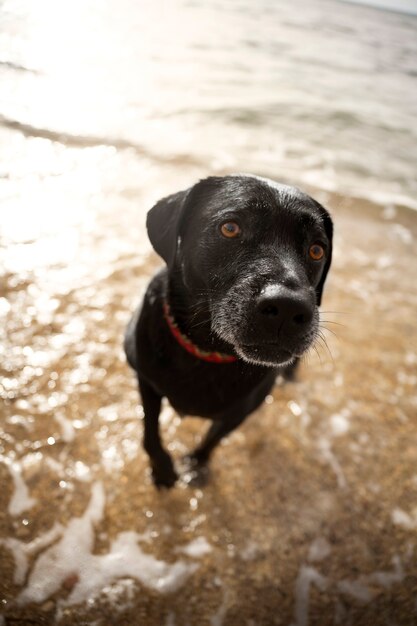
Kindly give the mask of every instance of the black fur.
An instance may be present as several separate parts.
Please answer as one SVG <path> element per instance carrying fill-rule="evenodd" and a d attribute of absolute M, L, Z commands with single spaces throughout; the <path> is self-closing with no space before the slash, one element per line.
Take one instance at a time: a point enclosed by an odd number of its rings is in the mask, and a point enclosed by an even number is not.
<path fill-rule="evenodd" d="M 161 399 L 166 396 L 178 413 L 210 418 L 213 422 L 203 442 L 191 456 L 200 465 L 204 464 L 221 438 L 230 432 L 260 405 L 273 386 L 278 372 L 292 374 L 299 357 L 311 347 L 317 337 L 319 316 L 318 312 L 325 280 L 331 262 L 332 240 L 332 221 L 327 211 L 310 197 L 297 189 L 252 176 L 236 175 L 203 179 L 191 188 L 160 200 L 148 213 L 147 228 L 152 245 L 166 262 L 166 267 L 153 278 L 146 293 L 142 307 L 133 317 L 126 333 L 125 348 L 129 364 L 136 370 L 145 414 L 144 446 L 151 460 L 154 481 L 157 486 L 173 486 L 177 477 L 171 458 L 162 446 L 158 426 Z M 174 338 L 163 315 L 163 301 L 168 302 L 180 330 L 201 349 L 237 356 L 233 363 L 208 363 L 188 353 Z M 238 223 L 240 234 L 233 238 L 225 238 L 219 228 L 226 222 Z M 314 261 L 309 255 L 310 245 L 318 243 L 325 251 L 323 259 Z"/>

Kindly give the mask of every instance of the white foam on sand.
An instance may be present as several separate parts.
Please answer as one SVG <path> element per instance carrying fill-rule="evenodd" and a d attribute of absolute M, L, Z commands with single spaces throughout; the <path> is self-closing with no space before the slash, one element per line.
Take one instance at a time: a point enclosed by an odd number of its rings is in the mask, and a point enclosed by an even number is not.
<path fill-rule="evenodd" d="M 209 553 L 212 551 L 212 547 L 204 537 L 200 536 L 192 541 L 187 545 L 183 547 L 177 548 L 177 552 L 182 552 L 188 556 L 197 558 Z"/>
<path fill-rule="evenodd" d="M 309 618 L 309 597 L 311 584 L 315 584 L 321 591 L 324 591 L 327 585 L 327 579 L 323 576 L 314 568 L 310 566 L 303 565 L 300 570 L 296 580 L 295 595 L 295 622 L 290 626 L 308 626 Z"/>
<path fill-rule="evenodd" d="M 57 412 L 54 414 L 54 418 L 58 423 L 61 428 L 61 437 L 64 442 L 68 443 L 73 441 L 75 437 L 75 432 L 74 427 L 72 421 L 66 418 L 61 413 Z"/>
<path fill-rule="evenodd" d="M 136 586 L 134 579 L 120 579 L 107 586 L 103 587 L 102 592 L 115 610 L 123 610 L 127 607 L 133 606 L 132 605 L 134 598 Z"/>
<path fill-rule="evenodd" d="M 23 585 L 28 569 L 28 558 L 38 552 L 52 543 L 62 535 L 63 527 L 57 522 L 51 529 L 28 543 L 12 538 L 0 539 L 0 545 L 3 545 L 11 551 L 15 562 L 14 581 L 17 585 Z"/>
<path fill-rule="evenodd" d="M 383 587 L 388 590 L 394 584 L 402 582 L 405 575 L 399 556 L 395 555 L 392 560 L 393 566 L 393 570 L 389 571 L 376 571 L 366 576 L 362 576 L 355 580 L 343 580 L 338 583 L 338 587 L 341 593 L 352 597 L 356 600 L 364 604 L 370 602 L 376 594 L 375 586 Z"/>
<path fill-rule="evenodd" d="M 175 591 L 200 567 L 195 563 L 179 560 L 173 563 L 166 563 L 143 551 L 138 542 L 148 540 L 147 536 L 131 531 L 121 532 L 112 543 L 109 552 L 105 554 L 92 554 L 95 540 L 94 526 L 103 518 L 105 502 L 104 488 L 101 482 L 95 482 L 92 486 L 91 499 L 82 517 L 71 519 L 67 526 L 54 530 L 61 538 L 38 557 L 30 573 L 27 586 L 18 596 L 17 603 L 21 605 L 31 602 L 40 603 L 62 588 L 70 586 L 71 590 L 66 599 L 59 602 L 60 607 L 83 602 L 97 595 L 121 578 L 133 578 L 150 588 L 163 593 Z M 183 550 L 192 556 L 200 556 L 208 550 L 206 541 L 196 540 Z M 18 555 L 16 568 L 19 572 L 19 580 L 22 581 L 22 572 L 27 571 L 27 564 L 16 548 L 9 544 L 13 553 Z"/>
<path fill-rule="evenodd" d="M 8 506 L 9 515 L 15 516 L 32 507 L 36 503 L 36 499 L 31 497 L 27 486 L 22 476 L 22 467 L 20 462 L 11 459 L 3 455 L 0 455 L 0 462 L 3 462 L 8 468 L 14 484 L 14 490 Z"/>
<path fill-rule="evenodd" d="M 389 590 L 394 584 L 401 583 L 405 576 L 399 555 L 395 555 L 392 560 L 393 570 L 377 571 L 367 575 L 362 575 L 352 580 L 345 579 L 338 582 L 337 587 L 340 593 L 345 596 L 349 596 L 361 604 L 368 604 L 379 593 L 377 587 L 381 587 Z M 297 576 L 295 588 L 295 621 L 290 626 L 308 626 L 309 620 L 309 611 L 310 589 L 313 584 L 321 591 L 325 590 L 329 583 L 328 578 L 324 577 L 318 570 L 310 566 L 302 565 Z M 320 560 L 329 554 L 330 547 L 325 540 L 320 540 L 320 546 L 317 545 L 317 539 L 310 548 L 309 559 L 316 551 Z"/>
<path fill-rule="evenodd" d="M 349 596 L 353 598 L 357 601 L 361 603 L 365 604 L 371 601 L 374 596 L 374 592 L 371 591 L 368 586 L 359 580 L 349 581 L 351 580 L 343 580 L 338 583 L 338 587 L 341 593 L 345 595 Z"/>
<path fill-rule="evenodd" d="M 331 552 L 331 547 L 328 541 L 323 537 L 319 537 L 314 540 L 310 546 L 308 554 L 308 560 L 317 562 L 322 560 L 326 558 Z"/>
<path fill-rule="evenodd" d="M 347 486 L 347 482 L 343 471 L 338 460 L 334 454 L 332 448 L 331 442 L 325 437 L 321 437 L 318 442 L 318 447 L 323 460 L 327 462 L 332 469 L 336 477 L 338 485 L 340 489 L 345 489 Z"/>
<path fill-rule="evenodd" d="M 407 530 L 413 530 L 417 529 L 417 507 L 409 514 L 399 508 L 395 508 L 392 514 L 392 519 L 393 523 L 406 529 Z"/>
<path fill-rule="evenodd" d="M 349 422 L 346 415 L 342 413 L 336 413 L 330 417 L 330 424 L 332 431 L 333 436 L 337 437 L 343 435 L 347 433 L 350 427 Z"/>
<path fill-rule="evenodd" d="M 224 595 L 223 599 L 220 605 L 214 614 L 210 617 L 210 626 L 223 626 L 225 615 L 226 617 L 228 606 L 228 595 L 227 590 Z"/>

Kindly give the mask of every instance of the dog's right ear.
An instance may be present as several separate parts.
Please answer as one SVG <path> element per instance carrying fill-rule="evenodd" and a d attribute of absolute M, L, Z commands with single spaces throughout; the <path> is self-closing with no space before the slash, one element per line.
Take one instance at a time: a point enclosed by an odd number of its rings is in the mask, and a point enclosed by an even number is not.
<path fill-rule="evenodd" d="M 180 223 L 184 211 L 185 201 L 188 194 L 188 189 L 166 197 L 158 201 L 147 214 L 146 224 L 149 238 L 154 249 L 165 261 L 168 268 L 172 268 L 176 254 Z"/>

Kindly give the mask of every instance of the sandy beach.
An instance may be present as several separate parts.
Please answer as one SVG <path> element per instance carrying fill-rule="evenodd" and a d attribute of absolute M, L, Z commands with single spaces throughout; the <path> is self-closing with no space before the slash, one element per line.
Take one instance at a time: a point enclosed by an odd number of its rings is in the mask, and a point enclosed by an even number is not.
<path fill-rule="evenodd" d="M 5 276 L 0 301 L 4 318 L 2 376 L 3 412 L 1 517 L 0 542 L 2 617 L 3 624 L 124 624 L 153 626 L 316 625 L 337 624 L 410 626 L 416 622 L 417 435 L 415 246 L 417 223 L 415 212 L 397 206 L 382 207 L 307 189 L 330 209 L 336 226 L 335 257 L 321 313 L 325 339 L 304 361 L 295 383 L 278 384 L 263 406 L 215 452 L 207 486 L 193 486 L 187 473 L 172 491 L 157 492 L 151 483 L 146 455 L 141 450 L 142 416 L 133 375 L 126 364 L 121 345 L 125 325 L 147 281 L 161 262 L 148 247 L 139 255 L 124 245 L 144 238 L 143 223 L 129 223 L 134 211 L 124 212 L 124 220 L 105 207 L 95 212 L 93 228 L 86 228 L 78 244 L 78 265 L 60 266 L 53 257 L 43 259 L 29 276 L 24 270 Z M 182 455 L 198 441 L 207 426 L 203 420 L 177 417 L 167 404 L 162 419 L 165 440 L 179 467 Z M 167 166 L 163 177 L 165 187 L 205 174 L 185 167 L 179 172 Z M 140 203 L 156 189 L 152 183 L 136 201 Z"/>

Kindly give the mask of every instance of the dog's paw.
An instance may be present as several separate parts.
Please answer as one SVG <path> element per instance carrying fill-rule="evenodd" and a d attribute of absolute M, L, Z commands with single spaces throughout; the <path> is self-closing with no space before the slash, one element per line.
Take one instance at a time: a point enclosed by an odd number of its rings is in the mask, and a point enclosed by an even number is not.
<path fill-rule="evenodd" d="M 154 484 L 158 489 L 163 488 L 172 488 L 178 479 L 178 475 L 175 470 L 171 459 L 168 455 L 162 458 L 152 465 L 152 477 Z"/>
<path fill-rule="evenodd" d="M 154 485 L 159 489 L 168 488 L 168 489 L 172 488 L 178 479 L 178 474 L 174 471 L 170 473 L 162 473 L 153 469 L 152 472 L 152 477 Z"/>

